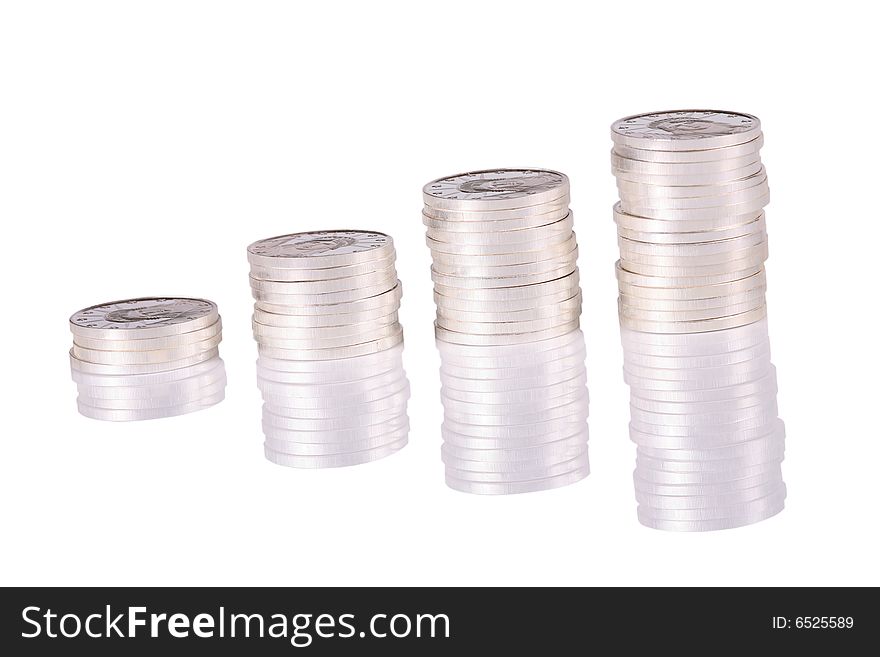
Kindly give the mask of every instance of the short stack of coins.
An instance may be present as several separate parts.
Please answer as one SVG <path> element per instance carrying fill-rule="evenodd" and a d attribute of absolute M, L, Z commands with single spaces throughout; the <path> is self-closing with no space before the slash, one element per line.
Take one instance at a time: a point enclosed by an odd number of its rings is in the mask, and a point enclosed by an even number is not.
<path fill-rule="evenodd" d="M 366 463 L 392 454 L 407 445 L 409 426 L 407 411 L 409 384 L 402 364 L 403 334 L 398 315 L 402 291 L 396 272 L 393 240 L 387 235 L 373 231 L 336 230 L 298 233 L 260 240 L 249 246 L 250 283 L 254 299 L 253 332 L 260 349 L 257 364 L 258 385 L 263 397 L 263 426 L 265 456 L 274 463 L 297 468 L 328 468 Z"/>
<path fill-rule="evenodd" d="M 768 255 L 764 207 L 770 199 L 767 175 L 760 158 L 763 137 L 759 119 L 744 113 L 708 110 L 683 110 L 636 115 L 616 121 L 611 128 L 613 147 L 611 159 L 620 199 L 614 210 L 620 253 L 617 271 L 625 379 L 631 390 L 630 436 L 637 445 L 637 465 L 634 475 L 639 521 L 648 526 L 667 530 L 702 531 L 739 527 L 771 517 L 783 509 L 786 492 L 781 470 L 784 453 L 784 425 L 778 417 L 776 374 L 771 362 L 767 322 L 765 261 Z"/>
<path fill-rule="evenodd" d="M 176 416 L 200 410 L 218 403 L 224 398 L 226 382 L 225 367 L 219 356 L 219 344 L 222 338 L 222 323 L 215 303 L 201 299 L 181 298 L 139 298 L 105 303 L 80 310 L 70 317 L 69 324 L 73 337 L 70 359 L 72 377 L 78 388 L 77 404 L 80 414 L 91 418 L 112 421 L 131 421 Z"/>
<path fill-rule="evenodd" d="M 465 173 L 438 179 L 423 186 L 423 217 L 433 261 L 432 272 L 436 310 L 435 334 L 441 358 L 441 398 L 444 408 L 442 457 L 446 471 L 446 482 L 452 489 L 479 494 L 511 494 L 555 488 L 576 482 L 589 474 L 588 445 L 588 398 L 583 335 L 579 329 L 581 301 L 577 264 L 578 250 L 569 203 L 568 177 L 555 171 L 535 169 L 500 169 Z"/>

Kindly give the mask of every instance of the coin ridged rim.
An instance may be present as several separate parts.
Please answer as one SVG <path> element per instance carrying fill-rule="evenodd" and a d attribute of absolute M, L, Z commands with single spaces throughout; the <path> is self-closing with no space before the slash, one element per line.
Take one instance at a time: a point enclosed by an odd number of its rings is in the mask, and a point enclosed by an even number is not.
<path fill-rule="evenodd" d="M 396 263 L 396 253 L 392 252 L 385 258 L 352 265 L 309 269 L 300 268 L 296 269 L 259 266 L 251 266 L 249 274 L 251 278 L 266 281 L 289 282 L 311 282 L 353 277 L 394 268 Z"/>
<path fill-rule="evenodd" d="M 158 409 L 136 410 L 100 409 L 78 402 L 78 413 L 91 419 L 117 422 L 151 420 L 182 415 L 202 410 L 220 403 L 225 397 L 225 391 L 211 397 L 205 398 L 200 401 L 167 408 Z"/>
<path fill-rule="evenodd" d="M 629 115 L 615 121 L 611 127 L 611 137 L 615 144 L 648 150 L 681 151 L 716 149 L 746 143 L 762 134 L 761 123 L 757 116 L 740 112 L 709 109 L 683 109 L 679 110 L 665 110 Z M 748 121 L 749 129 L 735 133 L 698 137 L 692 136 L 636 137 L 620 129 L 622 124 L 638 119 L 690 113 L 713 115 L 717 114 L 740 117 Z"/>
<path fill-rule="evenodd" d="M 697 162 L 721 160 L 759 152 L 764 144 L 763 132 L 750 141 L 731 146 L 724 146 L 712 149 L 676 151 L 669 151 L 637 148 L 615 143 L 612 152 L 629 159 L 644 161 L 673 163 L 688 162 Z"/>
<path fill-rule="evenodd" d="M 468 171 L 440 177 L 426 183 L 422 188 L 424 204 L 431 207 L 454 210 L 497 210 L 530 206 L 548 203 L 562 196 L 568 196 L 570 189 L 569 178 L 564 174 L 554 170 L 539 168 L 497 168 Z M 457 199 L 437 195 L 437 190 L 445 183 L 459 178 L 480 176 L 484 174 L 509 174 L 526 174 L 531 173 L 546 174 L 560 178 L 559 185 L 540 191 L 534 191 L 510 196 L 513 192 L 506 192 L 506 196 L 499 198 L 480 199 L 464 198 Z"/>
<path fill-rule="evenodd" d="M 293 467 L 303 469 L 311 469 L 353 466 L 385 458 L 397 452 L 408 444 L 408 436 L 395 443 L 391 443 L 377 448 L 344 454 L 317 456 L 297 456 L 281 453 L 264 446 L 264 452 L 266 459 L 275 464 L 287 467 Z"/>
<path fill-rule="evenodd" d="M 612 150 L 610 154 L 610 161 L 613 172 L 629 173 L 653 175 L 694 175 L 708 173 L 714 173 L 744 168 L 760 161 L 760 156 L 758 152 L 748 153 L 743 155 L 714 160 L 707 160 L 691 162 L 657 162 L 632 159 L 621 155 Z"/>
<path fill-rule="evenodd" d="M 612 171 L 613 175 L 619 180 L 631 183 L 649 184 L 669 187 L 713 185 L 732 183 L 739 181 L 759 173 L 764 168 L 760 160 L 735 169 L 705 173 L 660 175 L 656 174 L 644 174 L 628 171 L 622 171 L 618 169 Z"/>
<path fill-rule="evenodd" d="M 216 304 L 206 299 L 191 297 L 142 297 L 105 302 L 84 308 L 72 314 L 68 321 L 71 334 L 88 338 L 117 340 L 128 332 L 133 333 L 128 339 L 134 339 L 134 333 L 140 338 L 149 338 L 164 337 L 198 330 L 214 324 L 219 318 L 219 312 Z M 209 304 L 210 309 L 208 313 L 198 318 L 178 323 L 135 328 L 130 327 L 124 328 L 124 323 L 117 328 L 91 328 L 80 324 L 75 321 L 76 316 L 85 312 L 119 304 L 131 304 L 145 301 L 193 301 Z"/>
<path fill-rule="evenodd" d="M 247 255 L 249 264 L 269 268 L 310 269 L 327 268 L 337 266 L 347 266 L 387 258 L 394 250 L 393 239 L 388 235 L 379 231 L 356 229 L 335 229 L 318 231 L 305 231 L 275 236 L 258 240 L 247 246 Z M 269 256 L 257 254 L 253 250 L 260 245 L 275 240 L 303 235 L 329 235 L 334 233 L 358 233 L 364 235 L 376 235 L 386 238 L 385 243 L 377 247 L 355 253 L 300 256 Z"/>
<path fill-rule="evenodd" d="M 567 194 L 547 203 L 522 207 L 497 210 L 455 210 L 445 209 L 424 205 L 422 211 L 422 216 L 443 221 L 466 222 L 476 221 L 482 222 L 505 221 L 515 219 L 520 219 L 560 212 L 567 213 L 570 202 L 570 195 Z"/>
<path fill-rule="evenodd" d="M 348 346 L 318 349 L 309 349 L 295 350 L 259 345 L 259 352 L 261 356 L 283 360 L 337 360 L 370 354 L 386 350 L 403 342 L 403 328 L 394 335 L 360 344 Z"/>
<path fill-rule="evenodd" d="M 222 333 L 222 321 L 218 315 L 218 320 L 212 325 L 195 331 L 169 336 L 150 338 L 139 338 L 127 340 L 112 340 L 74 335 L 73 342 L 80 347 L 104 351 L 146 351 L 172 348 L 200 342 L 213 338 Z"/>

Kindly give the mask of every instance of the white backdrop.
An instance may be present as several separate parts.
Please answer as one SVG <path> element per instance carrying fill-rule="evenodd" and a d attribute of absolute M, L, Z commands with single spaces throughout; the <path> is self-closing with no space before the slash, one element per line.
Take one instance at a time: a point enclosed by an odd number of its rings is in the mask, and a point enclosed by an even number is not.
<path fill-rule="evenodd" d="M 878 438 L 877 261 L 880 238 L 876 192 L 880 133 L 876 126 L 877 9 L 868 3 L 768 3 L 738 9 L 730 4 L 631 2 L 153 2 L 8 2 L 0 10 L 0 207 L 3 229 L 3 366 L 2 583 L 142 585 L 541 584 L 880 584 L 876 554 Z M 695 536 L 651 531 L 637 524 L 631 476 L 636 448 L 627 437 L 628 393 L 622 379 L 613 267 L 617 250 L 611 209 L 617 194 L 608 161 L 610 122 L 626 113 L 697 106 L 749 111 L 762 118 L 772 199 L 768 209 L 770 326 L 788 449 L 784 470 L 790 498 L 783 514 L 753 527 Z M 569 174 L 579 243 L 590 392 L 592 476 L 566 489 L 506 497 L 473 497 L 446 489 L 439 454 L 441 413 L 428 256 L 420 216 L 422 184 L 466 168 L 546 166 Z M 339 470 L 299 471 L 270 465 L 263 457 L 245 246 L 259 238 L 303 229 L 374 228 L 394 235 L 405 293 L 401 315 L 406 337 L 405 363 L 412 385 L 410 446 L 377 463 Z M 68 367 L 68 315 L 81 307 L 116 298 L 172 294 L 209 297 L 221 306 L 229 386 L 225 403 L 181 418 L 119 425 L 80 418 Z"/>

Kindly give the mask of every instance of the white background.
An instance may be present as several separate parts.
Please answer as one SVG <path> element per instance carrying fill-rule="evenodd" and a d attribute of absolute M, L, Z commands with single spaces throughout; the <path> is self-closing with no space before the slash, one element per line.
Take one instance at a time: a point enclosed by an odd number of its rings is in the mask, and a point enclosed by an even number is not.
<path fill-rule="evenodd" d="M 876 11 L 872 3 L 811 3 L 607 2 L 153 2 L 6 2 L 0 11 L 0 211 L 3 229 L 2 438 L 0 583 L 7 584 L 205 585 L 878 584 L 878 406 L 877 261 L 880 256 Z M 713 107 L 751 112 L 762 118 L 771 188 L 770 325 L 788 448 L 784 471 L 790 494 L 785 512 L 756 526 L 695 536 L 658 532 L 638 525 L 631 480 L 635 448 L 627 437 L 628 392 L 622 380 L 613 266 L 617 251 L 611 207 L 617 196 L 608 161 L 610 122 L 627 113 L 689 107 Z M 591 477 L 566 489 L 506 497 L 475 497 L 446 489 L 439 455 L 441 415 L 429 263 L 420 216 L 422 184 L 433 178 L 471 168 L 544 166 L 569 174 L 579 242 L 591 399 Z M 412 385 L 410 446 L 381 462 L 339 470 L 301 471 L 274 466 L 263 459 L 245 246 L 257 238 L 302 230 L 351 227 L 384 230 L 395 237 L 404 296 L 405 362 Z M 213 409 L 180 418 L 129 424 L 101 423 L 78 416 L 67 362 L 69 314 L 84 306 L 121 297 L 173 294 L 203 296 L 219 303 L 225 327 L 221 351 L 229 374 L 228 400 Z"/>

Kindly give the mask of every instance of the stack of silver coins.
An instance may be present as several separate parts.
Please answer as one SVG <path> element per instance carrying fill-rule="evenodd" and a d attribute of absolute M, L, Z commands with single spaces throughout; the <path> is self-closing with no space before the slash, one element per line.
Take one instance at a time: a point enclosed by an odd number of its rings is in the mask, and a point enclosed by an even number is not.
<path fill-rule="evenodd" d="M 569 205 L 568 177 L 555 171 L 528 169 L 501 169 L 466 173 L 438 179 L 423 186 L 423 219 L 433 260 L 432 275 L 437 313 L 434 329 L 441 358 L 441 397 L 444 409 L 442 458 L 446 469 L 446 483 L 453 489 L 480 494 L 505 494 L 535 491 L 567 485 L 588 476 L 588 398 L 583 335 L 579 329 L 581 302 L 577 265 L 578 250 Z"/>
<path fill-rule="evenodd" d="M 402 287 L 396 273 L 393 239 L 385 234 L 369 231 L 339 230 L 299 233 L 259 240 L 246 249 L 250 266 L 250 283 L 254 299 L 253 332 L 260 349 L 256 375 L 263 398 L 263 424 L 265 456 L 274 463 L 297 468 L 320 468 L 346 466 L 373 461 L 392 454 L 407 445 L 409 425 L 407 411 L 409 384 L 402 364 L 403 334 L 398 318 Z"/>
<path fill-rule="evenodd" d="M 723 111 L 689 110 L 652 113 L 624 118 L 612 124 L 612 166 L 621 199 L 614 209 L 620 252 L 617 272 L 625 380 L 631 388 L 631 438 L 637 445 L 637 465 L 634 476 L 639 518 L 644 525 L 668 530 L 701 531 L 736 527 L 760 521 L 783 510 L 786 493 L 781 471 L 784 448 L 784 425 L 778 417 L 776 375 L 771 363 L 767 322 L 765 261 L 768 255 L 764 208 L 769 199 L 767 176 L 759 155 L 763 140 L 759 119 L 750 115 Z"/>
<path fill-rule="evenodd" d="M 81 414 L 91 418 L 112 421 L 131 421 L 182 415 L 214 405 L 224 398 L 226 382 L 225 367 L 219 356 L 219 344 L 222 338 L 222 324 L 215 303 L 201 299 L 179 298 L 138 298 L 101 304 L 80 310 L 70 317 L 69 324 L 74 343 L 70 353 L 71 372 L 78 389 L 78 409 Z"/>

